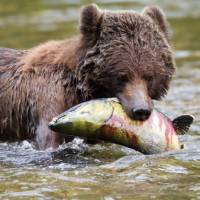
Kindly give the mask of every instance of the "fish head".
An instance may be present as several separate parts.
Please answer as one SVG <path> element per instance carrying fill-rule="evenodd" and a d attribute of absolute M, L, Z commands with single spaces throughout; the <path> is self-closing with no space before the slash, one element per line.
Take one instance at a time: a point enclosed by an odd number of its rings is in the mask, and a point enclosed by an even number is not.
<path fill-rule="evenodd" d="M 72 128 L 73 130 L 74 131 L 79 131 L 84 132 L 83 128 L 86 131 L 94 130 L 94 128 L 99 128 L 105 121 L 111 117 L 113 112 L 113 108 L 109 101 L 96 100 L 92 100 L 91 103 L 86 102 L 79 104 L 64 112 L 56 117 L 55 116 L 49 124 L 49 128 L 54 131 L 59 132 L 66 132 L 65 130 L 71 131 Z"/>

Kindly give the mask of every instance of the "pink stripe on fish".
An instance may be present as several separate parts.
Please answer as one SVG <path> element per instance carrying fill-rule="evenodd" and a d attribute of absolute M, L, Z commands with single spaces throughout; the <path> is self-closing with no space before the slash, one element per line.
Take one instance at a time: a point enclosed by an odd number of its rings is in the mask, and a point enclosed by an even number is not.
<path fill-rule="evenodd" d="M 111 128 L 113 126 L 122 130 L 123 130 L 126 135 L 126 137 L 130 147 L 135 148 L 133 149 L 137 150 L 138 146 L 137 136 L 134 134 L 135 130 L 134 131 L 134 126 L 129 124 L 130 123 L 125 123 L 127 122 L 123 120 L 125 119 L 116 116 L 112 116 L 108 121 L 106 121 L 105 125 L 111 126 L 109 127 Z M 142 125 L 142 122 L 141 123 Z"/>
<path fill-rule="evenodd" d="M 158 112 L 159 124 L 160 127 L 165 126 L 165 135 L 166 145 L 166 149 L 164 150 L 170 150 L 170 147 L 172 143 L 172 138 L 174 133 L 175 135 L 175 130 L 173 126 L 171 121 L 167 118 L 165 118 L 159 113 Z"/>

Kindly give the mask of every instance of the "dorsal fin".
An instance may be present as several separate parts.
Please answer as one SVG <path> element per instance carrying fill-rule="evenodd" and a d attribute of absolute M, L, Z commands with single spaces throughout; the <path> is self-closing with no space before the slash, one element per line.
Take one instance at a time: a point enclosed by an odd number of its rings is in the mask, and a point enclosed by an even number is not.
<path fill-rule="evenodd" d="M 191 115 L 182 115 L 178 117 L 173 120 L 172 122 L 177 134 L 182 135 L 186 133 L 189 129 L 191 124 L 193 123 L 194 117 Z"/>

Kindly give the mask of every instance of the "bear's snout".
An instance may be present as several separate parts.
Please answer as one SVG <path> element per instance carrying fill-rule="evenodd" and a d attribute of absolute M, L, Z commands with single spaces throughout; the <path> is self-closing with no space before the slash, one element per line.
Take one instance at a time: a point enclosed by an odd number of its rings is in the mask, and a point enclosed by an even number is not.
<path fill-rule="evenodd" d="M 134 119 L 135 120 L 143 121 L 147 120 L 150 116 L 153 109 L 153 104 L 151 99 L 149 96 L 145 81 L 141 80 L 136 80 L 129 83 L 128 82 L 122 92 L 117 95 L 123 107 L 123 108 L 130 118 Z"/>
<path fill-rule="evenodd" d="M 138 120 L 143 121 L 148 119 L 151 114 L 151 110 L 147 108 L 139 108 L 135 109 L 132 109 L 132 117 L 134 120 Z"/>

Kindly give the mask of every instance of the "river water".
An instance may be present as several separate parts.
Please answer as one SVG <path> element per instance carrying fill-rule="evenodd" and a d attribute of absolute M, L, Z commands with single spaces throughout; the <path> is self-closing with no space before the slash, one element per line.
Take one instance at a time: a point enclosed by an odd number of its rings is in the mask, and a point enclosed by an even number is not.
<path fill-rule="evenodd" d="M 0 0 L 0 46 L 22 49 L 31 47 L 49 39 L 60 39 L 71 36 L 77 33 L 78 15 L 80 6 L 87 3 L 96 2 L 102 7 L 108 9 L 128 9 L 141 10 L 145 5 L 158 4 L 163 8 L 171 25 L 172 44 L 175 50 L 177 65 L 177 72 L 167 96 L 162 102 L 155 102 L 155 106 L 172 118 L 185 113 L 194 115 L 195 121 L 188 134 L 180 137 L 186 148 L 179 151 L 146 156 L 124 147 L 112 144 L 87 145 L 79 138 L 70 143 L 63 145 L 57 150 L 38 151 L 27 140 L 20 143 L 0 143 L 0 199 L 39 199 L 71 199 L 106 200 L 131 199 L 143 200 L 148 199 L 179 200 L 193 200 L 200 199 L 200 76 L 200 0 L 166 0 L 161 1 L 155 0 L 98 0 L 94 1 L 80 0 L 36 0 L 32 1 L 22 0 Z"/>

